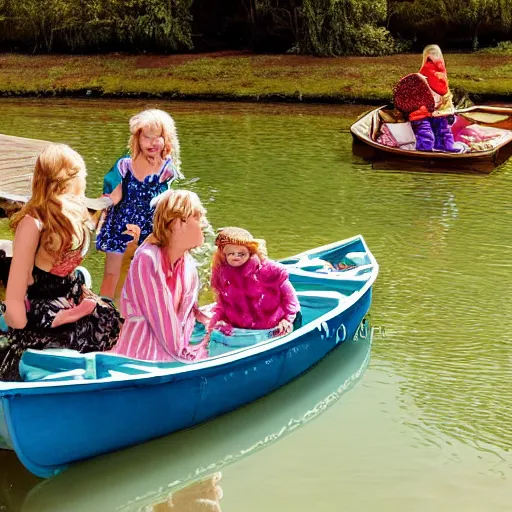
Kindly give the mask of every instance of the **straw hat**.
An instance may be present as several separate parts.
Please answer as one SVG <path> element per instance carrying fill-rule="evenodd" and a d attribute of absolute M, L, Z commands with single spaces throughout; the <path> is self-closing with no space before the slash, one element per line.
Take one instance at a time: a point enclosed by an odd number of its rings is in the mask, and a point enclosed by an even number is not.
<path fill-rule="evenodd" d="M 227 227 L 219 229 L 215 242 L 216 246 L 222 249 L 227 245 L 239 245 L 247 247 L 252 255 L 253 254 L 261 250 L 265 251 L 265 241 L 260 239 L 255 239 L 250 232 L 242 228 L 236 227 Z"/>

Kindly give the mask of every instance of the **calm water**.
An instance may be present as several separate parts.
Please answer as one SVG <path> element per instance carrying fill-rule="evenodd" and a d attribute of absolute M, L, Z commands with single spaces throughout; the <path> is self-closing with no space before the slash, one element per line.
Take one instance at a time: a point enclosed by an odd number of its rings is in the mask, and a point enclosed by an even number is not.
<path fill-rule="evenodd" d="M 213 226 L 240 225 L 267 241 L 271 257 L 284 257 L 315 246 L 362 233 L 381 266 L 370 316 L 375 329 L 368 368 L 369 337 L 339 350 L 308 375 L 266 399 L 199 428 L 82 464 L 45 483 L 28 474 L 9 452 L 0 452 L 0 510 L 54 512 L 135 510 L 312 511 L 438 511 L 455 512 L 508 511 L 512 509 L 512 341 L 512 267 L 511 162 L 489 176 L 474 176 L 378 171 L 352 157 L 350 123 L 365 107 L 239 105 L 231 104 L 70 101 L 0 101 L 0 133 L 66 142 L 83 154 L 89 169 L 89 195 L 100 194 L 102 176 L 126 147 L 128 117 L 147 105 L 162 107 L 174 115 L 179 130 L 186 187 L 198 192 L 206 205 Z M 87 261 L 97 285 L 102 271 L 101 255 L 92 254 Z"/>

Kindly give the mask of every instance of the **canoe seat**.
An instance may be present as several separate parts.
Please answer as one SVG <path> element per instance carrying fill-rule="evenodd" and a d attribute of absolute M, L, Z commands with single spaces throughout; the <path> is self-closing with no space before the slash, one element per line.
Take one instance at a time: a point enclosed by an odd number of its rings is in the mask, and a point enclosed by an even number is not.
<path fill-rule="evenodd" d="M 370 260 L 366 252 L 350 252 L 345 255 L 340 262 L 350 265 L 365 265 L 370 263 Z"/>
<path fill-rule="evenodd" d="M 350 252 L 339 258 L 306 258 L 299 260 L 294 264 L 290 266 L 290 273 L 293 274 L 295 269 L 305 272 L 328 274 L 333 278 L 348 280 L 352 278 L 359 278 L 369 273 L 373 270 L 373 266 L 366 252 Z M 292 283 L 295 283 L 292 276 Z"/>
<path fill-rule="evenodd" d="M 158 374 L 166 371 L 170 368 L 184 366 L 182 362 L 165 362 L 143 361 L 106 353 L 94 353 L 84 354 L 68 349 L 57 349 L 37 350 L 27 349 L 21 359 L 19 369 L 21 377 L 25 381 L 58 380 L 83 380 L 108 378 L 123 375 Z"/>
<path fill-rule="evenodd" d="M 253 346 L 260 342 L 268 340 L 273 337 L 273 329 L 264 330 L 234 329 L 233 335 L 227 336 L 216 330 L 212 332 L 209 349 L 209 356 L 213 357 L 243 348 Z"/>

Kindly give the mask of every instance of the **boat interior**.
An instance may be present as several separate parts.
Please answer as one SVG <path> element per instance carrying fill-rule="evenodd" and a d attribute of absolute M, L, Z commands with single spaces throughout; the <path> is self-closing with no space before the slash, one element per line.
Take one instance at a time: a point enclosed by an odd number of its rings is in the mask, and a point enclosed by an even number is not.
<path fill-rule="evenodd" d="M 348 297 L 359 290 L 372 276 L 375 270 L 375 263 L 370 258 L 361 240 L 355 240 L 347 245 L 336 245 L 322 250 L 304 254 L 279 261 L 288 267 L 291 282 L 297 291 L 320 290 L 334 290 Z"/>
<path fill-rule="evenodd" d="M 20 372 L 25 382 L 47 381 L 106 379 L 112 378 L 121 379 L 134 375 L 149 374 L 156 375 L 167 374 L 169 369 L 190 366 L 186 363 L 176 362 L 160 362 L 142 361 L 107 353 L 101 353 L 81 354 L 75 351 L 64 349 L 51 349 L 42 351 L 28 350 L 24 353 L 20 365 Z M 221 358 L 236 351 L 249 349 L 257 344 L 267 343 L 276 339 L 273 335 L 272 330 L 257 331 L 253 330 L 235 329 L 233 335 L 228 337 L 216 332 L 210 342 L 211 359 L 216 358 Z M 302 293 L 298 294 L 301 307 L 302 319 L 302 327 L 306 326 L 335 309 L 343 302 L 344 297 L 336 293 L 325 293 L 319 292 L 314 294 Z M 198 323 L 194 334 L 191 343 L 199 343 L 205 335 L 204 326 Z"/>
<path fill-rule="evenodd" d="M 508 108 L 478 106 L 456 111 L 452 119 L 451 130 L 454 136 L 454 140 L 465 153 L 480 153 L 494 150 L 512 141 L 512 109 Z M 402 114 L 391 106 L 386 106 L 368 113 L 355 123 L 354 128 L 359 135 L 380 145 L 405 151 L 415 152 L 416 139 L 410 123 L 404 118 Z"/>

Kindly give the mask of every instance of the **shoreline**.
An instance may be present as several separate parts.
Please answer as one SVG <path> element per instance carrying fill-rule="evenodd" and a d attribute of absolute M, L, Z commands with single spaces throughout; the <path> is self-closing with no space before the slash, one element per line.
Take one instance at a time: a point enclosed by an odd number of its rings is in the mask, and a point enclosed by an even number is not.
<path fill-rule="evenodd" d="M 137 55 L 122 54 L 86 55 L 30 55 L 6 53 L 0 54 L 0 98 L 51 98 L 160 99 L 190 101 L 212 101 L 266 103 L 280 103 L 355 104 L 382 105 L 390 102 L 393 87 L 399 78 L 418 69 L 421 56 L 414 54 L 406 54 L 381 57 L 353 57 L 323 58 L 293 55 L 259 55 L 242 52 L 219 52 L 211 54 Z M 512 102 L 512 69 L 506 56 L 473 53 L 473 54 L 445 54 L 451 88 L 457 100 L 467 94 L 474 103 L 491 102 Z"/>
<path fill-rule="evenodd" d="M 50 98 L 61 99 L 106 99 L 110 100 L 151 99 L 169 100 L 189 102 L 211 102 L 246 103 L 293 104 L 355 105 L 381 106 L 390 103 L 391 98 L 348 97 L 341 95 L 332 95 L 328 96 L 320 95 L 305 95 L 299 96 L 295 95 L 273 94 L 251 95 L 235 95 L 218 93 L 192 94 L 187 94 L 176 92 L 148 93 L 142 92 L 120 92 L 116 93 L 93 90 L 67 90 L 57 91 L 53 90 L 43 91 L 0 91 L 0 98 L 5 99 L 46 99 Z M 472 95 L 471 99 L 476 104 L 488 104 L 492 102 L 505 105 L 512 105 L 512 90 L 510 94 L 495 94 L 495 93 Z"/>

